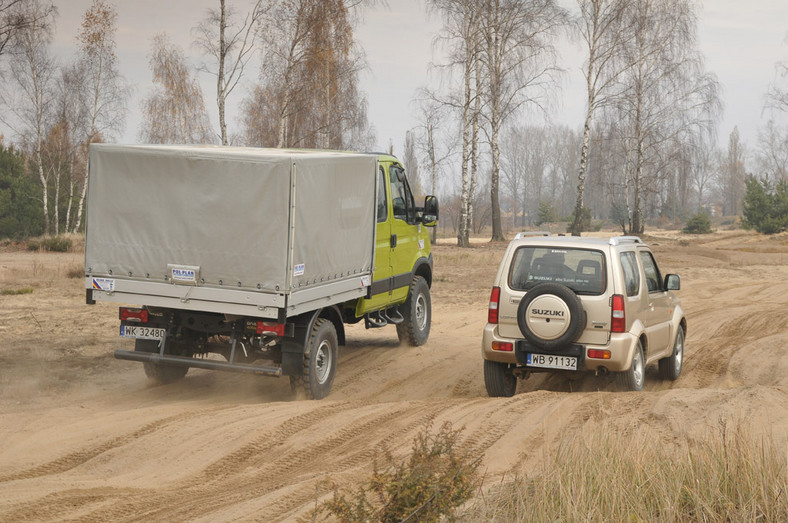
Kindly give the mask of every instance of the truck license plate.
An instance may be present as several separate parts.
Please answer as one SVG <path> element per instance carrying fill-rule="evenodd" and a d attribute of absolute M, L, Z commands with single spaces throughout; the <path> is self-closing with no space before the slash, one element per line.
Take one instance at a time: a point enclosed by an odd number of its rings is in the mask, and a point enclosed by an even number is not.
<path fill-rule="evenodd" d="M 138 326 L 121 325 L 120 330 L 120 336 L 140 339 L 155 340 L 159 340 L 163 338 L 165 330 L 164 328 L 157 328 Z"/>
<path fill-rule="evenodd" d="M 526 365 L 533 367 L 548 368 L 566 370 L 577 370 L 577 358 L 573 357 L 553 355 L 527 353 Z"/>

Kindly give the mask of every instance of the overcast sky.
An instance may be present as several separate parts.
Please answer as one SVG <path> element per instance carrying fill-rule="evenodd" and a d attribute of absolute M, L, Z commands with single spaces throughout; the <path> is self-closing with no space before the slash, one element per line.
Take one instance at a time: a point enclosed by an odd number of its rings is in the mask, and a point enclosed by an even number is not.
<path fill-rule="evenodd" d="M 719 141 L 724 145 L 734 125 L 738 125 L 742 138 L 754 148 L 758 128 L 764 124 L 769 115 L 763 112 L 764 94 L 775 79 L 775 63 L 788 57 L 785 39 L 788 29 L 788 2 L 769 0 L 706 0 L 699 12 L 699 44 L 709 70 L 715 73 L 723 87 L 724 115 L 718 129 Z M 388 7 L 377 7 L 367 12 L 356 32 L 356 37 L 366 54 L 369 70 L 362 74 L 361 86 L 368 96 L 368 119 L 376 127 L 378 148 L 386 150 L 391 141 L 396 153 L 401 153 L 405 132 L 416 125 L 415 108 L 411 102 L 418 88 L 428 83 L 429 63 L 434 61 L 433 40 L 441 21 L 425 12 L 423 0 L 388 0 Z M 147 56 L 153 36 L 165 31 L 196 65 L 201 59 L 192 45 L 191 29 L 203 18 L 207 8 L 218 4 L 217 0 L 111 0 L 118 12 L 117 55 L 121 72 L 134 88 L 125 131 L 117 140 L 123 143 L 136 143 L 140 122 L 140 102 L 151 90 L 151 77 Z M 559 97 L 559 106 L 549 115 L 553 121 L 580 128 L 585 96 L 581 71 L 582 55 L 579 45 L 563 43 L 561 64 L 566 70 L 566 78 Z M 76 37 L 82 17 L 92 0 L 55 0 L 59 10 L 53 52 L 63 61 L 72 60 L 76 52 Z M 247 93 L 247 83 L 238 87 L 229 100 L 228 121 L 229 133 L 240 132 L 238 106 Z M 202 72 L 200 76 L 213 125 L 218 128 L 214 79 Z M 251 0 L 230 0 L 243 13 Z M 252 81 L 257 78 L 258 68 L 256 64 L 247 73 L 247 80 Z M 576 4 L 571 0 L 558 0 L 569 8 Z M 11 137 L 13 133 L 0 127 L 0 131 Z"/>

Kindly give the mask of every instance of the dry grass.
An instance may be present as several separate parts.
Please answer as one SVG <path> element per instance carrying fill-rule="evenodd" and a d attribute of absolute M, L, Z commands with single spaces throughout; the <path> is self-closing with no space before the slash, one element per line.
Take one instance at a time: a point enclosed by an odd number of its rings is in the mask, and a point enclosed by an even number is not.
<path fill-rule="evenodd" d="M 676 448 L 653 435 L 640 437 L 608 434 L 603 428 L 581 440 L 570 441 L 547 459 L 542 469 L 483 493 L 465 515 L 465 521 L 578 521 L 743 522 L 788 522 L 788 474 L 785 449 L 777 450 L 770 439 L 752 437 L 741 426 L 732 430 L 723 422 L 718 431 L 701 441 Z"/>

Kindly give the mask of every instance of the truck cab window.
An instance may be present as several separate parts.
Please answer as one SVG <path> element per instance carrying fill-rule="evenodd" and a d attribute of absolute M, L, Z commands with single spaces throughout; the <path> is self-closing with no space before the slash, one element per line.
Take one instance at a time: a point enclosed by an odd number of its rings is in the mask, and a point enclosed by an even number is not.
<path fill-rule="evenodd" d="M 415 223 L 415 203 L 403 169 L 397 165 L 390 166 L 390 175 L 391 191 L 394 217 L 405 221 L 409 223 Z"/>
<path fill-rule="evenodd" d="M 379 175 L 377 199 L 377 222 L 384 222 L 388 219 L 387 210 L 386 190 L 385 173 L 383 167 L 380 167 L 379 171 Z"/>

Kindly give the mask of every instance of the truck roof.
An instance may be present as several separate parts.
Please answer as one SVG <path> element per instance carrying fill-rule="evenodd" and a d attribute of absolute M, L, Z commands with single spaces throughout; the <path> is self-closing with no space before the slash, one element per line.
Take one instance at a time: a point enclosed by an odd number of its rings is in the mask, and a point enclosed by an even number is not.
<path fill-rule="evenodd" d="M 398 161 L 395 157 L 386 153 L 359 152 L 315 149 L 287 149 L 254 147 L 226 146 L 210 144 L 120 144 L 93 143 L 90 148 L 98 148 L 108 150 L 143 150 L 153 153 L 194 155 L 202 155 L 214 157 L 245 157 L 250 159 L 255 158 L 293 156 L 318 158 L 323 157 L 329 158 L 365 156 L 394 161 Z"/>

